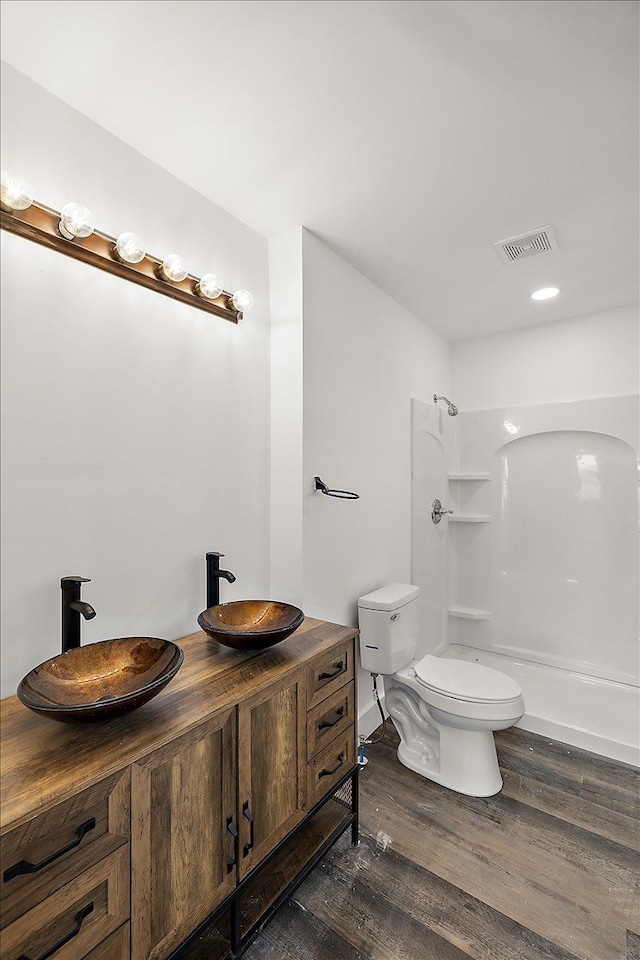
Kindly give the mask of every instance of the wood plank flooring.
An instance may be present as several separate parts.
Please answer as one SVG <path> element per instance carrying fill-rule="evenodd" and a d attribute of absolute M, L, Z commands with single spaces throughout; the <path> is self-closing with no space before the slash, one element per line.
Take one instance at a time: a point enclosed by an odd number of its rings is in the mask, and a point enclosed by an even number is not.
<path fill-rule="evenodd" d="M 402 766 L 395 755 L 399 737 L 390 722 L 384 742 L 367 748 L 370 764 L 361 771 L 361 844 L 354 849 L 345 835 L 247 951 L 244 960 L 469 960 L 640 960 L 640 774 L 635 768 L 513 728 L 495 736 L 505 787 L 492 799 L 465 798 L 425 780 Z"/>

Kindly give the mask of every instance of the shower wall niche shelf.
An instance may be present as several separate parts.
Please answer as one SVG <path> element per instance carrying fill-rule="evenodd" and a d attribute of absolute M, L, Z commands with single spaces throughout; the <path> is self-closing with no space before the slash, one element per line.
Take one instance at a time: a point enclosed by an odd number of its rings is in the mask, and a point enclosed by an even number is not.
<path fill-rule="evenodd" d="M 455 515 L 455 514 L 448 517 L 448 522 L 479 523 L 490 523 L 492 518 L 488 515 Z"/>
<path fill-rule="evenodd" d="M 450 606 L 448 609 L 449 616 L 457 618 L 472 620 L 491 620 L 491 611 L 476 608 L 460 606 Z"/>
<path fill-rule="evenodd" d="M 490 474 L 481 472 L 474 473 L 470 472 L 471 473 L 449 473 L 448 476 L 449 481 L 489 481 L 491 478 Z"/>

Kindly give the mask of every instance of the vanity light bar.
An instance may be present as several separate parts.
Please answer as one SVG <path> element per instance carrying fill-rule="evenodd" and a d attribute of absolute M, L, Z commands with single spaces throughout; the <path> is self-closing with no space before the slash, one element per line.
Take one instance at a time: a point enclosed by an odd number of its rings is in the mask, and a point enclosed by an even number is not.
<path fill-rule="evenodd" d="M 69 221 L 64 216 L 70 206 L 79 207 L 85 218 L 89 211 L 77 204 L 67 204 L 61 213 L 33 200 L 27 208 L 11 207 L 2 202 L 0 213 L 1 228 L 98 268 L 235 323 L 242 319 L 244 311 L 250 309 L 253 299 L 246 290 L 231 294 L 216 286 L 214 277 L 208 273 L 202 280 L 188 274 L 182 259 L 173 253 L 162 259 L 145 252 L 139 237 L 132 234 L 122 234 L 117 239 L 94 229 L 86 236 L 84 226 L 77 235 L 68 229 Z M 141 258 L 136 260 L 138 253 L 134 250 L 137 241 L 140 245 Z M 212 299 L 208 294 L 218 294 Z"/>

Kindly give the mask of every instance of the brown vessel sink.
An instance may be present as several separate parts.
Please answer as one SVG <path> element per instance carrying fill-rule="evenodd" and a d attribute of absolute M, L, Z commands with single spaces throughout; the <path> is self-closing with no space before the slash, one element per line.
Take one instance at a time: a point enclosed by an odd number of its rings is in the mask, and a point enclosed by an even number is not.
<path fill-rule="evenodd" d="M 211 606 L 199 615 L 198 622 L 203 631 L 222 644 L 240 650 L 260 650 L 271 646 L 290 636 L 303 622 L 305 614 L 298 608 L 288 603 L 265 600 L 243 600 Z"/>
<path fill-rule="evenodd" d="M 39 665 L 23 678 L 17 690 L 18 699 L 30 709 L 49 718 L 65 722 L 107 720 L 141 706 L 159 693 L 173 678 L 182 664 L 184 657 L 182 649 L 170 641 L 147 637 L 133 637 L 107 640 L 72 649 Z"/>

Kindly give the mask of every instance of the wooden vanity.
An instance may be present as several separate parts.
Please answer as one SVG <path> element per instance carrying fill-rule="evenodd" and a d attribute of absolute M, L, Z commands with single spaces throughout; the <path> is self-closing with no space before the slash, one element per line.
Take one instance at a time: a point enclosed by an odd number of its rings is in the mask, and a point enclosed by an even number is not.
<path fill-rule="evenodd" d="M 62 724 L 34 715 L 13 697 L 1 702 L 2 789 L 1 794 L 1 960 L 158 960 L 204 956 L 221 959 L 241 951 L 305 875 L 348 827 L 357 838 L 355 629 L 308 618 L 289 639 L 263 652 L 242 652 L 226 649 L 199 632 L 178 641 L 185 653 L 185 663 L 175 679 L 155 700 L 128 715 L 100 724 Z"/>

